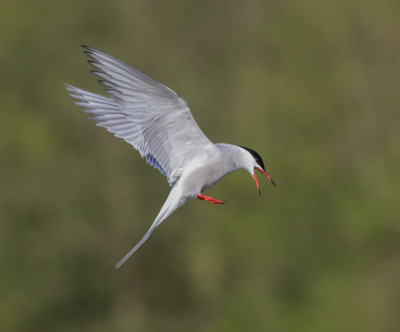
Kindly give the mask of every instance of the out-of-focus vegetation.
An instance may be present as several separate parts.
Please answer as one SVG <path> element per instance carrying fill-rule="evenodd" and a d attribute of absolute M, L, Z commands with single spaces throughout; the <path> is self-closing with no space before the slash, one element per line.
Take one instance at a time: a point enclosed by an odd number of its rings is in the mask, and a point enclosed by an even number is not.
<path fill-rule="evenodd" d="M 0 12 L 0 79 L 1 97 L 0 130 L 0 331 L 400 331 L 400 210 L 399 203 L 400 135 L 400 38 L 399 1 L 185 1 L 19 1 L 3 0 Z M 278 185 L 277 190 L 264 178 L 261 200 L 251 177 L 243 171 L 229 175 L 208 192 L 215 197 L 229 202 L 222 207 L 193 200 L 172 215 L 118 271 L 113 265 L 140 239 L 153 220 L 170 190 L 164 177 L 147 165 L 130 146 L 88 120 L 65 92 L 64 82 L 97 92 L 102 91 L 89 69 L 79 44 L 88 44 L 128 62 L 184 96 L 201 128 L 212 141 L 246 145 L 259 152 Z"/>

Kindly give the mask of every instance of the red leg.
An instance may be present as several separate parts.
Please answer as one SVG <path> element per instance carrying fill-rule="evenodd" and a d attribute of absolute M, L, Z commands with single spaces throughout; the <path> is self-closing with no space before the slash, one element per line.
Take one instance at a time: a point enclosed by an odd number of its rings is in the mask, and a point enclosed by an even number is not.
<path fill-rule="evenodd" d="M 205 196 L 200 193 L 197 195 L 200 200 L 205 200 L 211 202 L 209 203 L 218 204 L 222 204 L 226 203 L 223 201 L 221 201 L 211 197 Z"/>

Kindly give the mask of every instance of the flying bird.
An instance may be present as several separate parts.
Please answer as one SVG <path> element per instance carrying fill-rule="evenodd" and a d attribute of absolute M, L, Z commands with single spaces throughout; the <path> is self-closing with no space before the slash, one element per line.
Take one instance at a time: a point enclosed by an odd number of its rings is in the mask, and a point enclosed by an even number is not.
<path fill-rule="evenodd" d="M 99 78 L 99 82 L 105 87 L 104 91 L 108 96 L 100 95 L 66 84 L 66 89 L 70 92 L 70 96 L 78 101 L 74 102 L 90 115 L 90 119 L 96 121 L 97 125 L 105 128 L 116 136 L 131 144 L 149 164 L 160 171 L 167 179 L 172 188 L 165 202 L 150 228 L 140 241 L 116 264 L 116 268 L 120 267 L 147 239 L 154 230 L 158 226 L 177 209 L 189 200 L 196 198 L 215 204 L 221 204 L 225 202 L 202 194 L 208 189 L 225 176 L 237 170 L 244 169 L 253 177 L 260 195 L 261 191 L 255 170 L 259 171 L 264 175 L 276 186 L 270 175 L 266 172 L 263 161 L 258 153 L 246 147 L 222 143 L 214 144 L 204 134 L 195 121 L 185 100 L 171 89 L 147 76 L 138 70 L 111 56 L 90 47 L 84 46 L 84 53 L 90 58 L 89 63 L 95 68 L 91 72 Z"/>

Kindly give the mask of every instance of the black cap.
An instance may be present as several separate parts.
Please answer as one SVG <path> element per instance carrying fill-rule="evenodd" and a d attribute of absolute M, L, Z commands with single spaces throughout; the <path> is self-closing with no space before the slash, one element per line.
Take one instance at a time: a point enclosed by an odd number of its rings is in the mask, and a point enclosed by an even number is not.
<path fill-rule="evenodd" d="M 242 146 L 238 146 L 244 149 L 250 153 L 254 158 L 258 165 L 265 171 L 265 167 L 262 159 L 259 154 L 255 151 L 249 148 Z"/>

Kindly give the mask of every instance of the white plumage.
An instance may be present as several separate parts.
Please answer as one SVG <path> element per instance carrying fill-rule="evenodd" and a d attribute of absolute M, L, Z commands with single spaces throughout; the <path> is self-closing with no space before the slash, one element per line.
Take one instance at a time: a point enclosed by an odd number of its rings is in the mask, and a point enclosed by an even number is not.
<path fill-rule="evenodd" d="M 254 178 L 259 188 L 254 169 L 258 169 L 273 182 L 269 175 L 265 171 L 261 157 L 254 151 L 247 148 L 226 144 L 213 144 L 203 133 L 195 121 L 184 99 L 167 87 L 121 61 L 97 50 L 84 46 L 87 54 L 91 59 L 90 63 L 96 70 L 91 72 L 100 78 L 99 82 L 106 87 L 105 91 L 110 97 L 103 96 L 80 89 L 70 85 L 65 85 L 71 96 L 77 100 L 76 104 L 84 109 L 98 125 L 105 128 L 132 145 L 150 165 L 154 167 L 167 177 L 169 184 L 173 187 L 165 203 L 148 231 L 138 244 L 116 265 L 117 268 L 147 239 L 153 230 L 167 218 L 170 214 L 187 201 L 196 197 L 218 204 L 223 202 L 201 194 L 224 176 L 238 169 L 246 169 Z"/>

